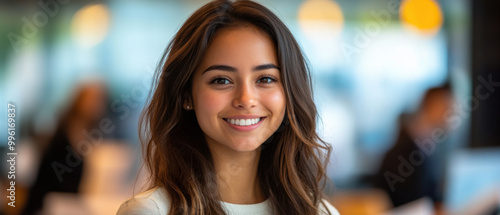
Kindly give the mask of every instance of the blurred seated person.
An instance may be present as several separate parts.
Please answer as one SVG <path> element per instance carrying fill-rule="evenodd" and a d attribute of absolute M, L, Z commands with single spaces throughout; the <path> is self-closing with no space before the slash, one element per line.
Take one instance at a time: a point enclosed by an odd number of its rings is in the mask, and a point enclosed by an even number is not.
<path fill-rule="evenodd" d="M 81 85 L 78 89 L 66 111 L 62 116 L 59 121 L 54 134 L 50 140 L 46 149 L 42 156 L 37 176 L 33 185 L 29 191 L 29 196 L 22 213 L 26 215 L 36 214 L 40 214 L 43 209 L 43 204 L 44 198 L 48 193 L 53 192 L 78 193 L 80 182 L 82 178 L 84 163 L 82 154 L 86 152 L 88 146 L 83 146 L 89 132 L 93 129 L 97 128 L 100 120 L 104 115 L 106 110 L 107 98 L 106 87 L 104 83 L 100 81 L 92 81 Z"/>
<path fill-rule="evenodd" d="M 396 142 L 393 146 L 385 155 L 381 165 L 375 177 L 375 186 L 386 191 L 395 207 L 417 200 L 423 197 L 429 197 L 435 203 L 441 202 L 441 197 L 440 180 L 437 172 L 439 165 L 438 154 L 435 153 L 437 145 L 446 140 L 448 127 L 445 113 L 452 110 L 453 96 L 450 86 L 446 84 L 440 87 L 432 88 L 426 92 L 420 105 L 416 113 L 410 116 L 402 115 L 400 118 L 400 128 L 398 137 Z"/>

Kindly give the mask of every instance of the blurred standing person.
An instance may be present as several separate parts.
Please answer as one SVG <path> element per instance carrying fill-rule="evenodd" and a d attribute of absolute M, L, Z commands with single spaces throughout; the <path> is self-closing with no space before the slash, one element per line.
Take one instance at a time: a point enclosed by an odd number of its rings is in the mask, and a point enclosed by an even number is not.
<path fill-rule="evenodd" d="M 84 166 L 84 162 L 81 154 L 78 150 L 78 144 L 86 139 L 84 131 L 88 132 L 98 126 L 99 121 L 104 115 L 106 111 L 107 97 L 106 87 L 103 81 L 93 81 L 82 84 L 78 89 L 66 111 L 60 119 L 55 132 L 42 156 L 39 169 L 34 183 L 29 192 L 29 196 L 22 214 L 26 215 L 37 214 L 41 213 L 43 209 L 44 199 L 48 193 L 55 192 L 78 193 Z"/>
<path fill-rule="evenodd" d="M 437 146 L 441 141 L 433 141 L 437 136 L 440 140 L 445 139 L 446 132 L 448 128 L 445 113 L 452 108 L 453 96 L 449 83 L 442 86 L 429 89 L 425 94 L 419 108 L 415 114 L 411 116 L 400 116 L 400 128 L 399 135 L 396 142 L 393 146 L 385 155 L 381 165 L 377 173 L 375 181 L 376 186 L 386 191 L 395 207 L 426 197 L 430 198 L 435 203 L 441 201 L 440 177 L 437 173 L 440 165 L 438 155 L 435 151 Z"/>

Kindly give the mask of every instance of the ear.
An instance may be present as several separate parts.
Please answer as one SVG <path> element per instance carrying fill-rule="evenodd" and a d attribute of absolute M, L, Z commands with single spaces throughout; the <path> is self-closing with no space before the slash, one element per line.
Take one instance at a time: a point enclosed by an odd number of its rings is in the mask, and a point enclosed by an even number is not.
<path fill-rule="evenodd" d="M 191 110 L 193 109 L 193 105 L 191 97 L 188 93 L 184 93 L 183 98 L 183 108 L 186 110 Z"/>
<path fill-rule="evenodd" d="M 192 110 L 193 108 L 192 104 L 190 103 L 192 102 L 190 102 L 186 100 L 185 99 L 183 106 L 184 109 L 187 110 Z"/>

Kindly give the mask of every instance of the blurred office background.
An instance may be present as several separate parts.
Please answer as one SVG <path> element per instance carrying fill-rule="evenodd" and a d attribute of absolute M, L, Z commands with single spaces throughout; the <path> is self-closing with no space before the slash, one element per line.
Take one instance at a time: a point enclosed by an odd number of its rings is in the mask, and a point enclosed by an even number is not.
<path fill-rule="evenodd" d="M 500 73 L 499 16 L 496 12 L 500 5 L 494 1 L 441 0 L 260 0 L 285 22 L 300 44 L 308 59 L 314 80 L 315 97 L 320 114 L 319 133 L 334 148 L 328 172 L 335 185 L 326 190 L 335 206 L 344 214 L 388 214 L 392 213 L 429 214 L 438 213 L 463 214 L 495 214 L 500 204 Z M 19 214 L 36 182 L 43 159 L 63 122 L 73 106 L 82 105 L 82 119 L 95 118 L 88 126 L 74 127 L 85 132 L 78 140 L 90 143 L 81 145 L 83 167 L 77 192 L 56 192 L 43 197 L 44 211 L 48 214 L 114 214 L 120 203 L 142 189 L 144 172 L 137 178 L 141 162 L 141 155 L 137 132 L 138 118 L 147 98 L 154 70 L 168 42 L 191 13 L 207 2 L 202 0 L 94 1 L 68 0 L 9 0 L 0 2 L 0 102 L 0 146 L 4 157 L 8 151 L 7 114 L 7 102 L 16 104 L 16 208 L 8 206 L 9 198 L 2 198 L 0 208 L 3 214 Z M 432 142 L 433 170 L 439 183 L 434 189 L 441 197 L 437 200 L 424 197 L 395 208 L 386 191 L 373 186 L 373 181 L 385 155 L 398 139 L 400 116 L 417 112 L 427 89 L 449 84 L 454 99 L 443 117 L 450 126 L 441 140 Z M 1 170 L 2 191 L 7 197 L 9 163 L 3 162 Z M 75 168 L 70 166 L 61 176 L 69 175 Z M 85 116 L 84 111 L 100 113 Z M 85 97 L 82 89 L 90 89 Z"/>

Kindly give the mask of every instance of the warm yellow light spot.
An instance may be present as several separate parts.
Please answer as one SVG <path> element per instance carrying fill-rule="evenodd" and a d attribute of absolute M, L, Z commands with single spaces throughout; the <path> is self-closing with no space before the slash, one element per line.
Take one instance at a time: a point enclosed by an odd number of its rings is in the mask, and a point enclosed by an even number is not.
<path fill-rule="evenodd" d="M 443 22 L 443 18 L 441 10 L 439 4 L 434 0 L 404 0 L 401 5 L 400 10 L 400 18 L 404 25 L 406 27 L 424 34 L 436 34 L 441 27 Z"/>
<path fill-rule="evenodd" d="M 306 35 L 322 34 L 326 33 L 331 34 L 338 34 L 342 28 L 344 19 L 341 9 L 335 1 L 329 0 L 307 0 L 301 5 L 298 13 L 298 17 L 299 25 Z"/>
<path fill-rule="evenodd" d="M 110 16 L 107 7 L 101 4 L 96 4 L 92 5 L 86 6 L 78 11 L 73 17 L 71 29 L 73 38 L 78 45 L 85 48 L 90 48 L 98 44 L 104 40 L 107 34 L 109 27 Z"/>

